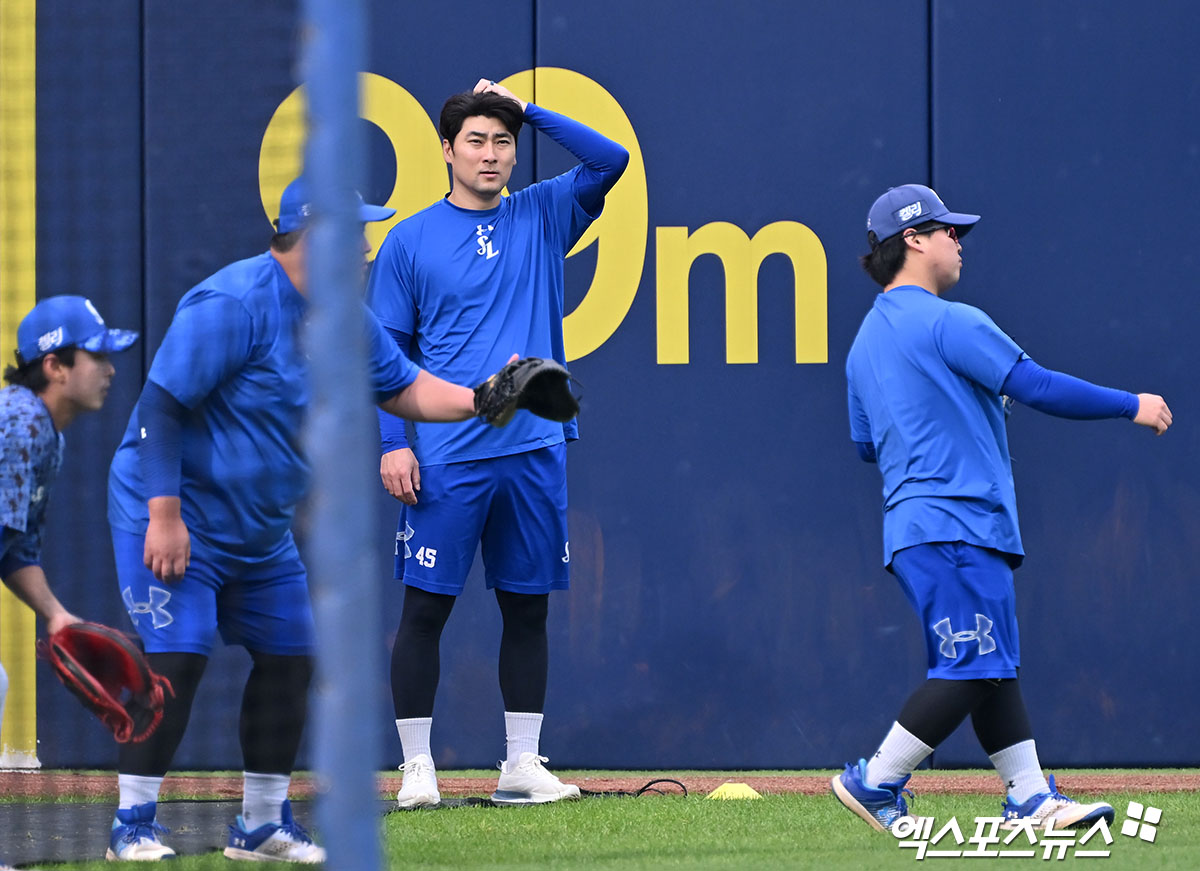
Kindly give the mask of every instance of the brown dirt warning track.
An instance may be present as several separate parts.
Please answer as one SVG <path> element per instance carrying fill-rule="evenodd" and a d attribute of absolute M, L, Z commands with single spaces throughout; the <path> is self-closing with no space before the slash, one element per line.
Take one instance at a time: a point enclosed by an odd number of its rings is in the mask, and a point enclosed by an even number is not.
<path fill-rule="evenodd" d="M 67 771 L 38 770 L 12 772 L 0 770 L 0 795 L 21 799 L 117 799 L 117 780 L 115 774 L 80 773 Z M 1056 778 L 1059 789 L 1069 795 L 1096 795 L 1113 792 L 1168 792 L 1200 790 L 1200 770 L 1186 769 L 1171 772 L 1071 773 Z M 706 794 L 726 782 L 745 783 L 763 794 L 796 793 L 823 794 L 829 790 L 829 777 L 824 775 L 742 775 L 729 772 L 675 777 L 693 794 Z M 909 785 L 916 793 L 947 794 L 1001 794 L 1000 785 L 993 774 L 942 772 L 916 772 Z M 241 776 L 170 776 L 164 781 L 162 795 L 209 799 L 240 798 L 242 790 Z M 588 777 L 566 778 L 583 789 L 596 792 L 617 791 L 637 791 L 651 779 L 644 774 L 637 776 Z M 439 776 L 439 787 L 444 796 L 488 796 L 495 787 L 495 777 L 473 778 Z M 290 795 L 295 799 L 311 798 L 315 791 L 311 775 L 296 774 Z M 379 776 L 379 797 L 386 798 L 398 791 L 402 777 L 398 773 Z M 678 792 L 667 784 L 663 792 Z M 662 777 L 672 777 L 672 772 L 662 772 Z"/>

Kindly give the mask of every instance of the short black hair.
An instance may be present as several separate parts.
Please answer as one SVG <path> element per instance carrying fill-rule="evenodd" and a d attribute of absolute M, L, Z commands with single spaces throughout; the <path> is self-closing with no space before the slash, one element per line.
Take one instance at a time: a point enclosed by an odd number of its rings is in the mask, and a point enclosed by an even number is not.
<path fill-rule="evenodd" d="M 904 234 L 911 228 L 919 233 L 947 226 L 935 221 L 929 221 L 904 230 L 879 243 L 873 231 L 868 232 L 868 240 L 872 248 L 870 253 L 859 257 L 860 264 L 873 280 L 882 287 L 888 287 L 905 264 L 907 256 L 907 245 Z"/>
<path fill-rule="evenodd" d="M 275 251 L 281 253 L 286 253 L 293 249 L 305 232 L 306 228 L 302 228 L 285 233 L 275 233 L 272 237 L 270 243 L 270 248 Z"/>
<path fill-rule="evenodd" d="M 48 388 L 50 383 L 43 371 L 42 360 L 50 354 L 44 354 L 30 361 L 22 361 L 19 355 L 16 355 L 17 365 L 10 365 L 6 367 L 3 377 L 5 381 L 15 386 L 24 387 L 39 395 Z M 56 349 L 50 353 L 57 357 L 67 368 L 75 365 L 76 346 L 70 345 Z"/>
<path fill-rule="evenodd" d="M 515 144 L 524 118 L 519 104 L 508 98 L 492 92 L 483 92 L 479 93 L 463 92 L 450 97 L 444 104 L 439 121 L 439 134 L 452 146 L 466 118 L 479 116 L 497 119 L 513 137 Z"/>

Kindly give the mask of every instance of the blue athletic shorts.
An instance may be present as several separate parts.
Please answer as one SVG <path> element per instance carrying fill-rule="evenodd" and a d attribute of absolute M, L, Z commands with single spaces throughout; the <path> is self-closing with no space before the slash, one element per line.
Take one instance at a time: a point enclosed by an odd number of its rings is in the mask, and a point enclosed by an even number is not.
<path fill-rule="evenodd" d="M 1020 663 L 1019 644 L 1012 570 L 1003 553 L 961 542 L 940 542 L 914 546 L 897 551 L 893 558 L 892 568 L 904 592 L 920 618 L 925 636 L 929 678 L 960 680 L 988 678 L 1015 678 Z"/>
<path fill-rule="evenodd" d="M 291 540 L 269 559 L 254 563 L 235 562 L 226 556 L 209 553 L 193 538 L 190 562 L 183 578 L 176 583 L 159 582 L 143 564 L 144 536 L 113 529 L 112 534 L 120 593 L 133 624 L 149 652 L 183 652 L 210 655 L 217 630 L 226 644 L 243 646 L 252 651 L 281 655 L 307 655 L 314 651 L 314 626 L 305 569 Z"/>
<path fill-rule="evenodd" d="M 566 445 L 561 444 L 532 451 L 475 461 L 421 467 L 421 488 L 417 493 L 418 505 L 403 508 L 396 535 L 395 577 L 412 586 L 437 594 L 460 595 L 477 548 L 481 545 L 487 587 L 523 594 L 543 594 L 569 587 L 569 547 L 567 525 Z"/>

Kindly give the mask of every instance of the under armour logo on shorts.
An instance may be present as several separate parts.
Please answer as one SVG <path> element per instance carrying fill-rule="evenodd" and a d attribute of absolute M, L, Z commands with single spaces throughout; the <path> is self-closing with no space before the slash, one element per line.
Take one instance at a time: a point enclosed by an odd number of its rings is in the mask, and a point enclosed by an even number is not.
<path fill-rule="evenodd" d="M 157 587 L 149 587 L 149 602 L 134 602 L 131 587 L 125 587 L 122 591 L 122 597 L 132 621 L 136 626 L 139 622 L 138 615 L 149 615 L 153 629 L 161 629 L 174 622 L 174 617 L 165 609 L 171 598 L 171 594 L 168 590 Z"/>
<path fill-rule="evenodd" d="M 979 645 L 979 655 L 984 655 L 997 649 L 996 643 L 989 633 L 994 624 L 992 620 L 984 615 L 976 613 L 976 629 L 972 631 L 963 631 L 953 632 L 949 618 L 945 618 L 933 625 L 934 632 L 943 639 L 939 649 L 941 655 L 953 660 L 957 658 L 956 644 L 960 642 L 968 643 L 976 640 Z"/>
<path fill-rule="evenodd" d="M 395 556 L 399 555 L 400 544 L 404 542 L 404 555 L 405 559 L 411 558 L 412 554 L 407 542 L 414 536 L 414 530 L 406 521 L 404 531 L 397 531 L 396 535 Z"/>

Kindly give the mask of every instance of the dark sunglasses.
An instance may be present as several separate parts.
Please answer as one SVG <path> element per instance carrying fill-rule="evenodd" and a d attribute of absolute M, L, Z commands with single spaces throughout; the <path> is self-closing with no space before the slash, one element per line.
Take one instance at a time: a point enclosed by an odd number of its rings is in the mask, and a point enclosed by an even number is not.
<path fill-rule="evenodd" d="M 914 230 L 910 233 L 905 235 L 917 235 L 934 233 L 941 230 L 945 230 L 951 239 L 957 242 L 958 238 L 957 229 L 953 226 L 947 225 L 943 225 L 921 230 Z"/>

